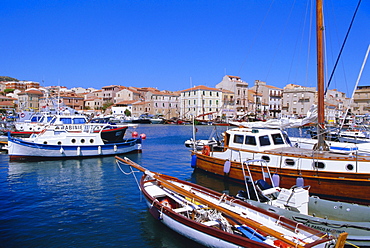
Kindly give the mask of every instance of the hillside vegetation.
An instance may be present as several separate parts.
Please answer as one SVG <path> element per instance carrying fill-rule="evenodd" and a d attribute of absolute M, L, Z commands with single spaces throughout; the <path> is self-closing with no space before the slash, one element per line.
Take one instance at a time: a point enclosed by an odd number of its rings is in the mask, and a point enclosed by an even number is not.
<path fill-rule="evenodd" d="M 0 76 L 0 82 L 3 81 L 3 82 L 6 81 L 18 81 L 20 80 L 11 77 L 5 76 Z"/>

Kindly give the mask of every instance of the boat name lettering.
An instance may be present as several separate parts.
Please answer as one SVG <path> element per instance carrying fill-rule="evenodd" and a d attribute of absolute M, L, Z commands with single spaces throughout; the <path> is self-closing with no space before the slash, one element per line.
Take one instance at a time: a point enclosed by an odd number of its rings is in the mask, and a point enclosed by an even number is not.
<path fill-rule="evenodd" d="M 344 231 L 337 230 L 333 229 L 318 225 L 311 224 L 309 223 L 305 223 L 305 225 L 306 225 L 317 230 L 318 230 L 329 233 L 343 233 Z"/>
<path fill-rule="evenodd" d="M 66 130 L 82 130 L 82 125 L 65 125 L 64 128 Z"/>

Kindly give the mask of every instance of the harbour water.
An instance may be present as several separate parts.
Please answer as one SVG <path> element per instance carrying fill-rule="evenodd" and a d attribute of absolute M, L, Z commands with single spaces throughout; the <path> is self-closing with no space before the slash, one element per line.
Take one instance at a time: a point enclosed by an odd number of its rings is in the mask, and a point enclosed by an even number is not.
<path fill-rule="evenodd" d="M 175 233 L 154 219 L 148 212 L 133 175 L 125 175 L 116 164 L 114 157 L 75 160 L 32 162 L 8 162 L 8 155 L 0 155 L 0 247 L 154 247 L 201 247 L 201 246 Z M 192 126 L 164 125 L 148 125 L 138 125 L 136 130 L 139 134 L 145 133 L 147 137 L 143 142 L 143 153 L 125 155 L 150 170 L 174 176 L 184 180 L 189 180 L 220 191 L 226 189 L 234 192 L 239 189 L 234 184 L 222 181 L 199 172 L 194 172 L 190 165 L 190 150 L 184 146 L 184 141 L 192 137 Z M 215 126 L 197 126 L 197 138 L 207 139 Z M 228 127 L 216 127 L 219 134 Z M 121 166 L 122 170 L 129 172 L 128 166 Z M 139 180 L 141 173 L 136 173 Z"/>

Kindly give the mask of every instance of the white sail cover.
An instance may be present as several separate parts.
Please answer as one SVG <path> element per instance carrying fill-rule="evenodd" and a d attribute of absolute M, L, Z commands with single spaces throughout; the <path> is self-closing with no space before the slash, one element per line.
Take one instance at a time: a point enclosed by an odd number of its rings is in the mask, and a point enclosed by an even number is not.
<path fill-rule="evenodd" d="M 241 126 L 249 128 L 273 128 L 277 129 L 294 128 L 300 127 L 313 123 L 317 123 L 317 105 L 312 105 L 307 113 L 306 117 L 302 119 L 291 118 L 287 118 L 271 119 L 264 122 L 263 121 L 253 122 L 230 122 L 230 124 L 237 126 Z"/>

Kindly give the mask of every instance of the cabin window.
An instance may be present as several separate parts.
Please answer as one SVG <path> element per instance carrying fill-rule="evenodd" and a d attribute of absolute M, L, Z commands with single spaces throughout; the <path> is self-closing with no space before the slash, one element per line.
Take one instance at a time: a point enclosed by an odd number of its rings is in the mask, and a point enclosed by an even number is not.
<path fill-rule="evenodd" d="M 83 139 L 81 139 L 81 143 L 85 143 L 85 140 Z"/>
<path fill-rule="evenodd" d="M 234 135 L 234 143 L 236 143 L 243 144 L 244 136 L 242 135 Z"/>
<path fill-rule="evenodd" d="M 281 135 L 278 133 L 279 134 L 274 134 L 270 135 L 272 136 L 272 139 L 275 145 L 285 144 L 284 143 L 284 141 Z"/>
<path fill-rule="evenodd" d="M 348 171 L 352 171 L 354 168 L 355 167 L 351 164 L 347 164 L 346 167 L 346 168 Z"/>
<path fill-rule="evenodd" d="M 86 123 L 86 120 L 83 118 L 76 118 L 72 121 L 74 121 L 74 124 L 82 124 Z"/>
<path fill-rule="evenodd" d="M 71 141 L 72 143 L 76 143 L 76 139 L 72 139 Z"/>
<path fill-rule="evenodd" d="M 314 168 L 324 169 L 325 168 L 325 164 L 322 162 L 314 162 L 313 164 Z"/>
<path fill-rule="evenodd" d="M 42 143 L 46 145 L 47 143 L 47 141 L 45 141 Z"/>
<path fill-rule="evenodd" d="M 57 144 L 60 145 L 63 143 L 60 141 L 58 141 Z"/>
<path fill-rule="evenodd" d="M 260 158 L 264 160 L 268 163 L 270 162 L 270 157 L 268 156 L 263 156 Z"/>
<path fill-rule="evenodd" d="M 246 136 L 245 140 L 245 144 L 250 145 L 256 146 L 254 145 L 256 145 L 256 141 L 254 136 Z"/>
<path fill-rule="evenodd" d="M 94 139 L 90 139 L 90 143 L 94 143 Z"/>
<path fill-rule="evenodd" d="M 60 118 L 60 121 L 64 124 L 72 124 L 72 122 L 71 118 Z"/>
<path fill-rule="evenodd" d="M 268 136 L 266 135 L 262 136 L 259 137 L 260 146 L 265 146 L 270 145 L 270 141 Z"/>
<path fill-rule="evenodd" d="M 285 162 L 286 165 L 293 166 L 295 165 L 295 161 L 292 159 L 286 159 Z"/>

